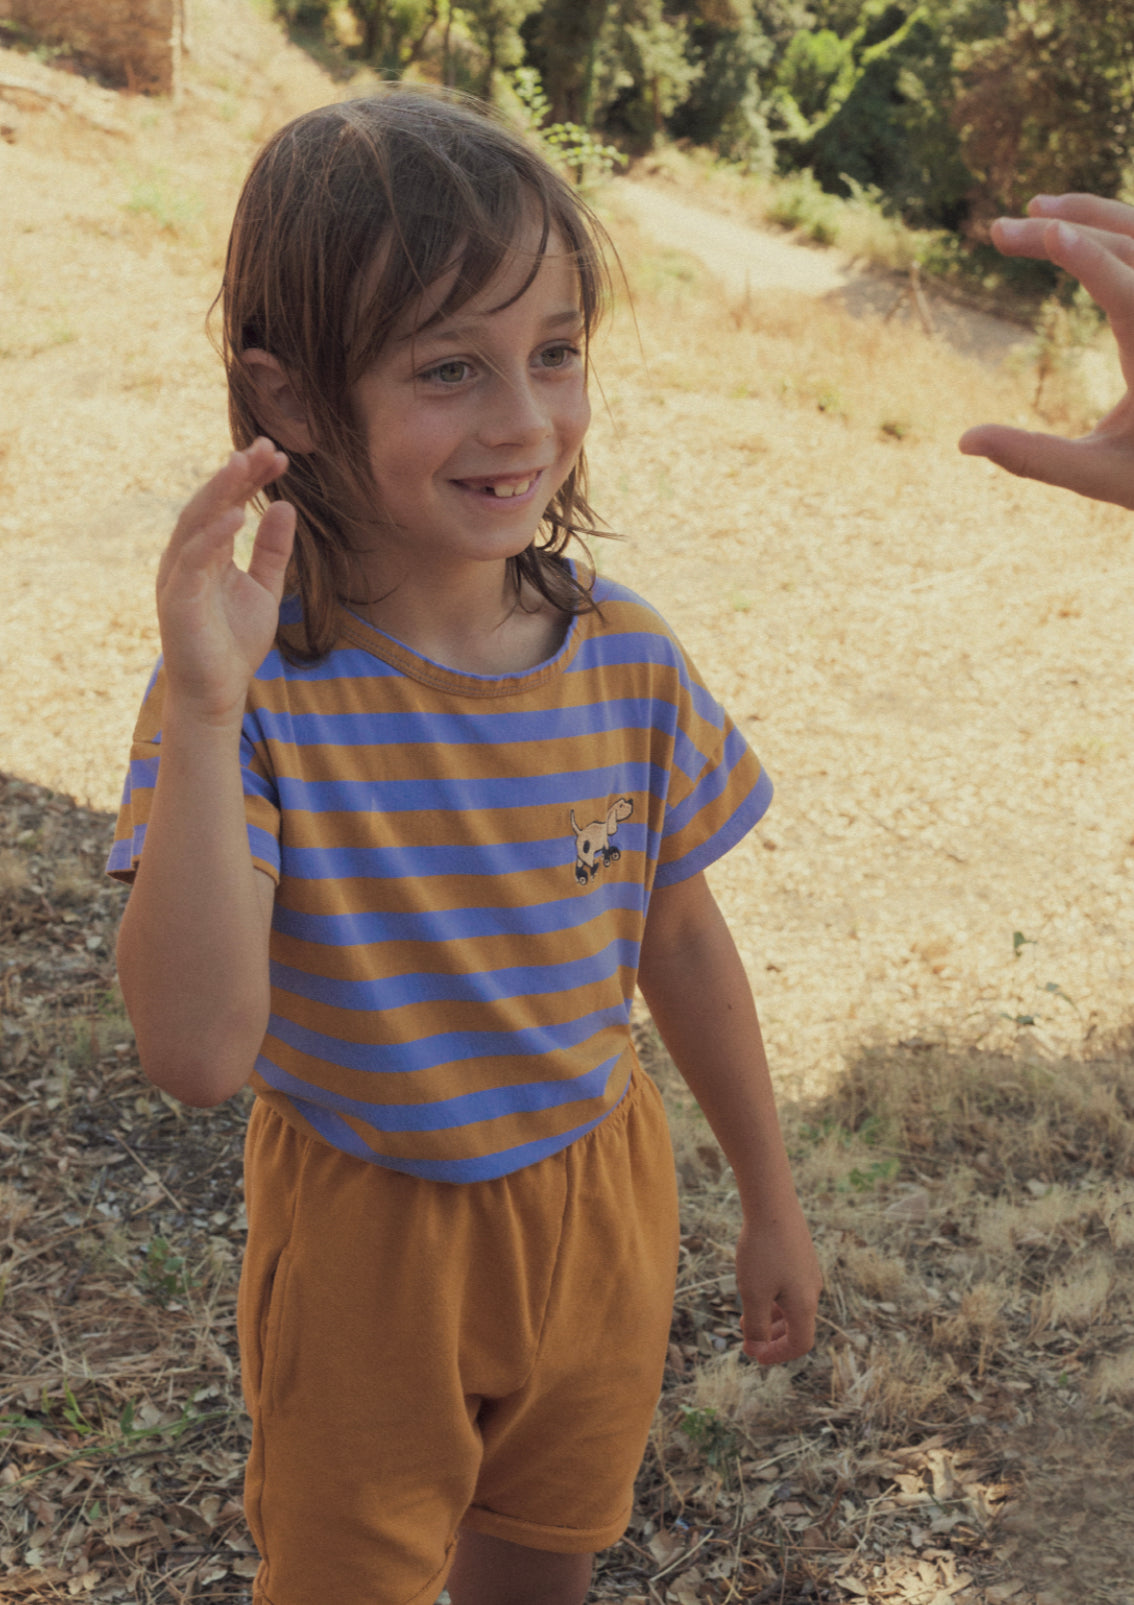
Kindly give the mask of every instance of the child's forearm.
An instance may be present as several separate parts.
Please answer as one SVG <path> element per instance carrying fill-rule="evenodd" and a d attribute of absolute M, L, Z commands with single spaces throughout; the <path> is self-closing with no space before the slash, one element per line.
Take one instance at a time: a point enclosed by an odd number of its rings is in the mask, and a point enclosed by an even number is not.
<path fill-rule="evenodd" d="M 704 903 L 691 885 L 661 893 L 663 899 L 678 895 L 686 905 L 660 929 L 655 924 L 644 942 L 639 979 L 641 990 L 668 1051 L 694 1095 L 733 1170 L 745 1215 L 761 1216 L 795 1204 L 795 1192 L 780 1129 L 756 1010 L 743 966 L 725 922 L 706 888 Z"/>
<path fill-rule="evenodd" d="M 122 990 L 134 1025 L 143 1067 L 152 1082 L 187 1103 L 207 1106 L 225 1100 L 246 1082 L 263 1038 L 269 1013 L 268 941 L 274 888 L 269 877 L 254 868 L 248 844 L 239 756 L 240 726 L 200 724 L 167 704 L 158 777 L 143 856 L 122 923 L 117 951 Z"/>
<path fill-rule="evenodd" d="M 726 925 L 701 875 L 653 894 L 641 956 L 639 982 L 666 1046 L 704 1112 L 734 1171 L 744 1216 L 736 1256 L 745 1352 L 764 1365 L 778 1363 L 804 1355 L 814 1343 L 816 1313 L 822 1278 L 808 1228 L 795 1191 L 777 1117 L 756 1013 L 747 978 Z"/>

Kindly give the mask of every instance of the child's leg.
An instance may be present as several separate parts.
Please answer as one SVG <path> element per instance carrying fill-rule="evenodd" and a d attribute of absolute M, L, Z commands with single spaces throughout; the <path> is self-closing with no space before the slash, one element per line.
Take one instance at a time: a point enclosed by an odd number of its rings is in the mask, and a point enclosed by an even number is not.
<path fill-rule="evenodd" d="M 533 1549 L 466 1529 L 458 1542 L 456 1559 L 447 1584 L 452 1605 L 583 1605 L 589 1589 L 593 1560 L 591 1555 L 555 1553 Z"/>

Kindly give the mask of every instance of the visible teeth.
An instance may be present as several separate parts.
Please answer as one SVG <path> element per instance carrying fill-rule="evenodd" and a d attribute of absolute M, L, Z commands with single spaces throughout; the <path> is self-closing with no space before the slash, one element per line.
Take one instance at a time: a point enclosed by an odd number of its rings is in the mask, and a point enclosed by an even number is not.
<path fill-rule="evenodd" d="M 525 481 L 509 484 L 497 484 L 489 487 L 496 497 L 505 499 L 524 494 L 531 486 L 534 481 L 533 477 Z"/>

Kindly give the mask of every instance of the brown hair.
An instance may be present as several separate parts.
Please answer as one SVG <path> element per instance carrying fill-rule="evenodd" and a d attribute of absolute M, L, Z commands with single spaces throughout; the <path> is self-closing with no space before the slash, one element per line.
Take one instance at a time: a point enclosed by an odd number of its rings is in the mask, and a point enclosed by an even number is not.
<path fill-rule="evenodd" d="M 304 404 L 316 449 L 289 455 L 289 469 L 263 493 L 295 504 L 299 522 L 287 588 L 301 596 L 305 639 L 279 642 L 289 657 L 306 662 L 326 655 L 335 640 L 337 608 L 358 580 L 345 509 L 377 499 L 364 436 L 351 402 L 352 388 L 378 357 L 398 320 L 428 287 L 456 268 L 451 287 L 428 321 L 449 317 L 494 278 L 534 213 L 543 231 L 527 284 L 534 278 L 551 234 L 572 255 L 579 279 L 585 344 L 608 299 L 607 235 L 589 208 L 540 154 L 487 107 L 460 97 L 398 87 L 302 115 L 277 132 L 258 155 L 238 201 L 220 295 L 231 432 L 238 449 L 271 432 L 259 415 L 257 391 L 241 353 L 256 347 L 276 357 Z M 573 535 L 597 533 L 585 492 L 585 464 L 581 455 L 544 515 L 541 533 L 508 566 L 518 597 L 525 580 L 554 607 L 570 615 L 593 606 L 587 585 L 576 579 L 561 555 Z"/>

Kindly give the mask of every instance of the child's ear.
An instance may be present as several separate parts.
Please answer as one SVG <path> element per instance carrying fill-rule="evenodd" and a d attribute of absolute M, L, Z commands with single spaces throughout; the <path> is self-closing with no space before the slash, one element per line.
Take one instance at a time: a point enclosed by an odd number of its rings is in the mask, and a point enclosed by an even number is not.
<path fill-rule="evenodd" d="M 277 445 L 290 452 L 307 453 L 314 449 L 314 439 L 303 400 L 278 359 L 259 348 L 248 348 L 238 357 L 256 393 L 259 415 L 266 431 Z"/>

